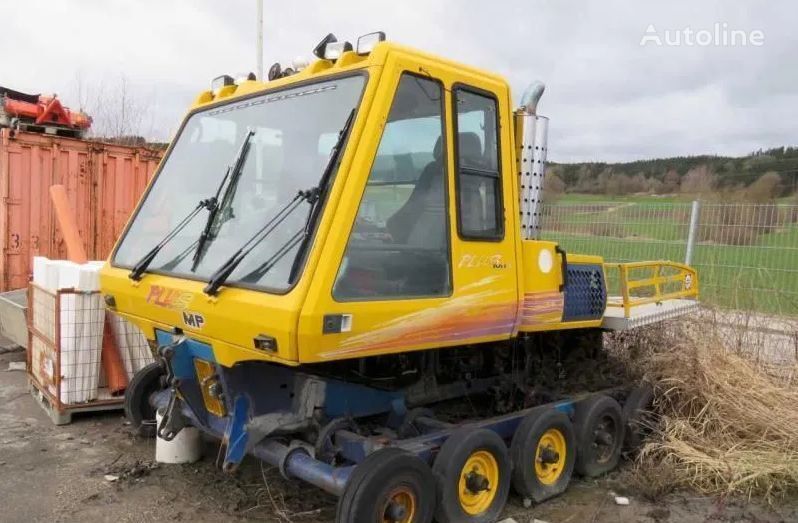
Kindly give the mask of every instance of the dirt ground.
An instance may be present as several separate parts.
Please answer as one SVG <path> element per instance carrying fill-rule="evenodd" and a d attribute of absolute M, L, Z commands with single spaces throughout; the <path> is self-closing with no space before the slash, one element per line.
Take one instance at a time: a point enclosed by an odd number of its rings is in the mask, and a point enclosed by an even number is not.
<path fill-rule="evenodd" d="M 0 522 L 53 522 L 92 521 L 113 523 L 175 521 L 211 522 L 224 521 L 317 522 L 334 520 L 335 499 L 313 487 L 283 480 L 275 469 L 263 467 L 255 460 L 247 460 L 235 476 L 227 476 L 215 468 L 216 446 L 208 441 L 204 459 L 195 465 L 154 465 L 154 441 L 132 437 L 120 411 L 76 417 L 71 425 L 56 428 L 28 393 L 25 372 L 7 370 L 9 361 L 24 361 L 24 352 L 0 354 Z M 565 495 L 538 506 L 524 508 L 520 499 L 511 496 L 504 517 L 512 517 L 519 523 L 532 522 L 536 519 L 552 523 L 701 522 L 798 522 L 798 500 L 789 500 L 776 508 L 734 499 L 719 500 L 685 493 L 670 494 L 654 502 L 645 498 L 627 464 L 616 473 L 598 481 L 575 480 Z M 629 506 L 617 506 L 612 493 L 628 496 L 631 501 Z M 106 480 L 106 475 L 119 476 L 116 481 Z"/>

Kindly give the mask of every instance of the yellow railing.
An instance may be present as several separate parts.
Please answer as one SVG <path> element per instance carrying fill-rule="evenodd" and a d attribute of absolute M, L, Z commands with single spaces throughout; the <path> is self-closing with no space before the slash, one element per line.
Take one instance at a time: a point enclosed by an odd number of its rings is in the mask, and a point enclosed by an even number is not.
<path fill-rule="evenodd" d="M 699 285 L 697 272 L 690 266 L 678 263 L 665 261 L 646 261 L 644 262 L 616 263 L 604 263 L 605 273 L 609 275 L 609 270 L 618 270 L 621 296 L 620 300 L 609 298 L 607 305 L 615 307 L 624 307 L 624 318 L 629 318 L 633 307 L 650 303 L 657 303 L 670 299 L 697 297 Z M 640 293 L 645 295 L 635 295 Z"/>

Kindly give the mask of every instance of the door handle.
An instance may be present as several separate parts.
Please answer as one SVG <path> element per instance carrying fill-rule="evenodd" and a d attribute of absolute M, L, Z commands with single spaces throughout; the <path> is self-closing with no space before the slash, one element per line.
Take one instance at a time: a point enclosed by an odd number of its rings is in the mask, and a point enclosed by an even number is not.
<path fill-rule="evenodd" d="M 563 292 L 567 284 L 567 252 L 558 245 L 555 245 L 555 252 L 561 256 L 561 264 L 562 282 L 559 288 L 559 292 Z"/>

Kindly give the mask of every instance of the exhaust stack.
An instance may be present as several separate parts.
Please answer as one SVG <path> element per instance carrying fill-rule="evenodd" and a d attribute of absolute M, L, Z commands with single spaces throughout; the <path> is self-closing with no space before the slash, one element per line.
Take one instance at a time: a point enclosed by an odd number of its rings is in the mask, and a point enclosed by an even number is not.
<path fill-rule="evenodd" d="M 521 99 L 521 105 L 518 110 L 532 114 L 536 114 L 538 103 L 545 90 L 545 84 L 539 81 L 532 82 L 524 92 Z"/>
<path fill-rule="evenodd" d="M 521 224 L 521 236 L 525 239 L 537 239 L 540 235 L 540 222 L 542 193 L 546 162 L 547 148 L 548 118 L 537 115 L 537 107 L 540 99 L 545 89 L 545 85 L 541 82 L 537 81 L 529 85 L 522 95 L 520 106 L 515 112 L 517 155 L 517 171 L 519 175 L 519 185 Z"/>

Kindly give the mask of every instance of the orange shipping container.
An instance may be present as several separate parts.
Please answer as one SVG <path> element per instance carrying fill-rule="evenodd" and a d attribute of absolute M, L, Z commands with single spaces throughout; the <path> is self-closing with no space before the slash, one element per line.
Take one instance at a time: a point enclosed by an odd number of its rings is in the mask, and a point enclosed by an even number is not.
<path fill-rule="evenodd" d="M 33 256 L 46 256 L 50 258 L 66 258 L 66 251 L 63 239 L 57 228 L 49 193 L 49 185 L 60 184 L 66 186 L 70 203 L 75 212 L 80 235 L 90 259 L 106 259 L 158 164 L 163 151 L 140 147 L 133 147 L 39 134 L 0 129 L 0 244 L 3 250 L 0 260 L 0 291 L 26 287 L 31 273 Z"/>

